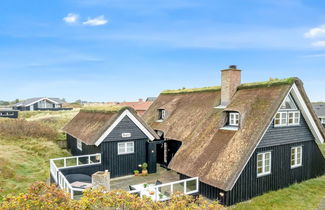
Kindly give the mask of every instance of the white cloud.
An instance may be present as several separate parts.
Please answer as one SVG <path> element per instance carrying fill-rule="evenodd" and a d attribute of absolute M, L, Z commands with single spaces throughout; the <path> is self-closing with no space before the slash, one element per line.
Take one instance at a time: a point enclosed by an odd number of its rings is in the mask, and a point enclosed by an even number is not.
<path fill-rule="evenodd" d="M 62 19 L 67 23 L 72 24 L 77 22 L 79 18 L 79 15 L 78 14 L 70 13 L 65 17 Z"/>
<path fill-rule="evenodd" d="M 312 45 L 312 46 L 317 47 L 325 47 L 325 41 L 315 41 L 317 42 L 313 42 Z"/>
<path fill-rule="evenodd" d="M 309 31 L 304 34 L 305 36 L 305 37 L 309 38 L 313 38 L 323 36 L 325 36 L 325 25 L 321 25 L 321 26 L 310 29 Z"/>
<path fill-rule="evenodd" d="M 108 21 L 108 19 L 107 21 L 103 15 L 101 16 L 100 16 L 90 19 L 92 18 L 88 18 L 88 20 L 82 23 L 85 25 L 96 26 L 105 25 Z"/>

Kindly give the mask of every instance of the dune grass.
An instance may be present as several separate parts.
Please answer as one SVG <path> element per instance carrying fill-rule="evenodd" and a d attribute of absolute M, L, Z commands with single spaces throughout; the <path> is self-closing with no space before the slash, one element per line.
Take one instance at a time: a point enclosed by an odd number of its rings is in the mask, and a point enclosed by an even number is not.
<path fill-rule="evenodd" d="M 25 138 L 21 139 L 17 138 L 0 138 L 0 198 L 5 195 L 11 193 L 17 194 L 15 193 L 25 192 L 29 185 L 36 181 L 46 181 L 49 176 L 49 159 L 52 158 L 65 156 L 69 156 L 69 153 L 65 150 L 60 149 L 58 145 L 52 141 L 41 138 Z"/>
<path fill-rule="evenodd" d="M 20 119 L 16 120 L 4 119 L 0 119 L 0 201 L 4 195 L 11 194 L 16 194 L 22 192 L 26 192 L 28 186 L 34 182 L 39 181 L 46 181 L 49 177 L 49 159 L 59 157 L 71 156 L 67 151 L 68 150 L 61 149 L 56 142 L 58 140 L 65 139 L 64 135 L 60 132 L 60 128 L 69 121 L 78 113 L 74 110 L 69 111 L 49 111 L 21 112 Z"/>

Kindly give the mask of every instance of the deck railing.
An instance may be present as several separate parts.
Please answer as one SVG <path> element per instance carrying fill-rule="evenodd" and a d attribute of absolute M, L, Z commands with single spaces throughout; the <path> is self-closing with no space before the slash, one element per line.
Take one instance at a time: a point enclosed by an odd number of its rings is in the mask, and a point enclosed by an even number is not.
<path fill-rule="evenodd" d="M 57 185 L 66 192 L 70 193 L 72 199 L 74 196 L 74 192 L 77 191 L 81 192 L 84 190 L 77 188 L 73 188 L 61 171 L 58 169 L 62 169 L 76 167 L 80 167 L 98 164 L 101 164 L 101 154 L 96 154 L 78 156 L 64 157 L 62 158 L 50 159 L 50 174 L 51 172 L 52 177 Z"/>
<path fill-rule="evenodd" d="M 133 190 L 128 192 L 132 194 L 137 194 L 142 198 L 145 196 L 151 197 L 154 201 L 165 201 L 170 199 L 172 194 L 176 192 L 179 192 L 188 195 L 199 193 L 199 178 L 197 177 L 193 177 L 195 178 L 190 178 L 177 181 L 158 185 L 152 186 L 139 190 Z M 153 195 L 149 195 L 151 191 Z M 149 194 L 148 196 L 148 192 L 149 190 Z"/>

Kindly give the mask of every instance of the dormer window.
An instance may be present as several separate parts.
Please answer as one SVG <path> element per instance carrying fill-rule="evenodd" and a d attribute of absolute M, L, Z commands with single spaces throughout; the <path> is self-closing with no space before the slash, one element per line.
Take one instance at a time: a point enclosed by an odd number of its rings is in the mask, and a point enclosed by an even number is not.
<path fill-rule="evenodd" d="M 229 112 L 229 125 L 232 126 L 239 126 L 239 113 L 237 112 Z"/>
<path fill-rule="evenodd" d="M 166 116 L 166 110 L 164 109 L 158 109 L 158 120 L 161 121 L 165 120 Z"/>

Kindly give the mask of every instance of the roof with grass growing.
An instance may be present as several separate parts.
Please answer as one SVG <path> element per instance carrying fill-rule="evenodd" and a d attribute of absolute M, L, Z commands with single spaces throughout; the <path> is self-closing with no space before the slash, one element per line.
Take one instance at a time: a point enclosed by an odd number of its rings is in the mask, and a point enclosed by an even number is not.
<path fill-rule="evenodd" d="M 126 110 L 130 111 L 131 113 L 154 137 L 159 138 L 155 132 L 148 126 L 146 124 L 136 113 L 134 109 L 130 107 L 120 106 L 113 106 L 92 106 L 81 109 L 79 113 L 63 128 L 63 131 L 76 138 L 88 145 L 93 145 L 103 134 L 117 119 L 122 113 Z"/>
<path fill-rule="evenodd" d="M 310 110 L 312 109 L 309 101 L 304 91 L 302 82 L 297 78 L 290 78 L 286 79 L 274 79 L 264 82 L 241 84 L 226 109 L 222 109 L 214 108 L 220 105 L 221 94 L 220 87 L 213 87 L 189 89 L 171 90 L 163 91 L 143 116 L 146 123 L 154 129 L 163 132 L 165 139 L 170 139 L 182 141 L 182 145 L 171 161 L 168 167 L 179 173 L 192 177 L 198 176 L 202 182 L 226 191 L 231 190 L 234 184 L 250 155 L 253 151 L 264 132 L 268 127 L 275 114 L 294 83 L 295 83 L 303 96 Z M 219 129 L 224 126 L 227 119 L 227 111 L 236 111 L 240 113 L 240 130 L 234 131 Z M 157 121 L 157 109 L 165 109 L 166 113 L 166 118 L 163 122 Z M 315 116 L 318 127 L 321 126 Z"/>
<path fill-rule="evenodd" d="M 293 77 L 289 78 L 281 79 L 271 79 L 267 81 L 260 82 L 248 83 L 241 84 L 238 88 L 239 89 L 245 89 L 263 87 L 269 87 L 281 85 L 288 85 L 293 84 L 296 79 L 297 81 L 297 78 Z M 162 95 L 175 94 L 183 94 L 192 93 L 207 92 L 211 92 L 220 91 L 222 87 L 218 86 L 209 86 L 211 87 L 195 88 L 184 88 L 173 90 L 165 90 L 161 92 Z"/>

